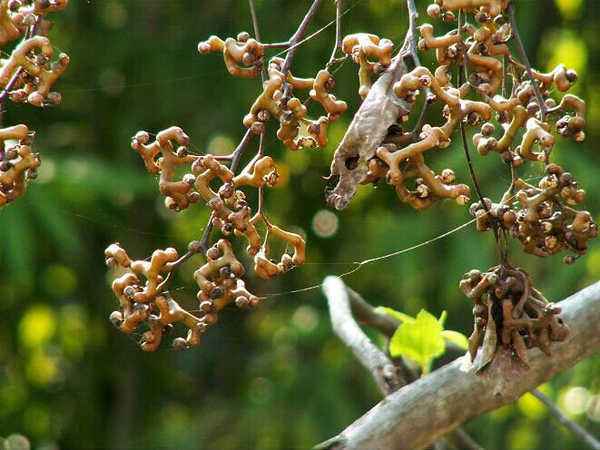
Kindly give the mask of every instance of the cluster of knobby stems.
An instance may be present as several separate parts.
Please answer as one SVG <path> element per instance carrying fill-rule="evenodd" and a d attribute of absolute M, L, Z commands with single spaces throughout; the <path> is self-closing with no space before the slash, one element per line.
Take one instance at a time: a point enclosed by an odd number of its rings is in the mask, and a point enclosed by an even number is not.
<path fill-rule="evenodd" d="M 386 163 L 407 162 L 406 158 L 393 157 L 400 152 L 413 156 L 441 145 L 459 123 L 461 127 L 483 121 L 480 131 L 473 136 L 473 143 L 481 156 L 496 152 L 511 169 L 512 179 L 510 186 L 498 203 L 483 197 L 469 207 L 479 231 L 493 230 L 499 243 L 503 237 L 514 237 L 520 242 L 525 252 L 542 257 L 553 255 L 565 250 L 572 253 L 563 259 L 568 264 L 586 252 L 589 240 L 597 237 L 598 231 L 590 212 L 574 209 L 585 200 L 585 191 L 579 187 L 572 174 L 550 160 L 553 147 L 560 137 L 580 142 L 585 139 L 585 102 L 573 94 L 563 94 L 559 101 L 553 97 L 568 91 L 577 78 L 576 73 L 560 64 L 547 74 L 530 68 L 527 61 L 517 61 L 510 46 L 518 32 L 510 19 L 513 7 L 508 0 L 441 0 L 429 6 L 427 12 L 432 17 L 451 23 L 459 17 L 457 28 L 437 37 L 432 24 L 420 26 L 421 39 L 418 44 L 421 50 L 434 49 L 438 66 L 434 73 L 419 66 L 396 85 L 397 95 L 413 95 L 416 89 L 429 88 L 436 99 L 443 102 L 447 121 L 442 127 L 424 129 L 419 141 L 392 153 L 383 148 L 380 156 Z M 500 265 L 481 273 L 478 269 L 468 272 L 460 283 L 460 288 L 474 303 L 475 328 L 469 339 L 471 357 L 478 369 L 484 368 L 492 359 L 498 346 L 509 348 L 526 365 L 527 349 L 536 346 L 549 355 L 549 342 L 564 340 L 569 330 L 558 316 L 560 312 L 533 286 L 527 272 L 511 265 L 504 254 Z M 516 175 L 517 169 L 527 161 L 542 165 L 545 175 L 535 187 Z M 452 88 L 449 75 L 453 67 L 457 69 L 459 84 Z M 415 195 L 421 198 L 426 190 L 416 190 Z M 478 101 L 466 100 L 467 95 Z"/>
<path fill-rule="evenodd" d="M 327 127 L 347 110 L 347 104 L 331 94 L 336 82 L 327 67 L 317 72 L 314 78 L 300 78 L 293 75 L 285 59 L 274 57 L 264 64 L 265 46 L 243 31 L 235 38 L 221 39 L 214 35 L 197 45 L 200 54 L 221 52 L 230 75 L 243 78 L 255 78 L 266 68 L 262 90 L 242 122 L 248 131 L 237 150 L 226 156 L 192 154 L 189 150 L 189 138 L 179 126 L 160 131 L 153 141 L 149 133 L 140 131 L 132 139 L 132 147 L 142 158 L 148 171 L 159 176 L 159 188 L 167 208 L 180 212 L 191 204 L 202 201 L 211 211 L 211 220 L 203 239 L 189 244 L 187 254 L 180 257 L 175 249 L 156 250 L 149 261 L 132 261 L 119 244 L 112 244 L 105 251 L 107 265 L 120 267 L 122 274 L 113 283 L 113 290 L 120 303 L 120 309 L 111 315 L 112 322 L 125 333 L 132 333 L 144 324 L 147 329 L 140 342 L 144 350 L 156 350 L 164 333 L 176 322 L 181 322 L 189 328 L 186 338 L 176 338 L 172 344 L 179 349 L 197 345 L 206 329 L 217 321 L 218 312 L 233 302 L 239 307 L 253 307 L 261 300 L 246 289 L 243 279 L 246 270 L 236 257 L 229 239 L 221 239 L 210 248 L 209 241 L 212 228 L 216 228 L 225 236 L 245 237 L 247 241 L 247 254 L 253 258 L 255 275 L 264 279 L 276 277 L 303 263 L 305 259 L 305 242 L 302 236 L 285 230 L 270 222 L 262 208 L 263 189 L 275 186 L 278 180 L 277 168 L 272 158 L 265 155 L 261 144 L 256 154 L 240 172 L 236 174 L 237 164 L 248 141 L 255 137 L 263 138 L 268 120 L 280 122 L 276 137 L 289 149 L 322 148 L 327 145 Z M 365 33 L 346 36 L 340 44 L 342 51 L 359 65 L 360 95 L 364 98 L 368 93 L 373 78 L 390 64 L 393 45 L 389 40 Z M 207 262 L 193 274 L 198 285 L 199 317 L 180 307 L 164 288 L 170 274 L 191 254 L 204 253 Z M 322 106 L 323 114 L 315 119 L 309 118 L 306 104 L 295 94 L 306 91 L 309 100 Z M 271 239 L 279 240 L 294 252 L 290 255 L 286 249 L 277 262 L 270 257 L 269 244 Z M 258 189 L 259 205 L 254 213 L 242 188 Z M 177 173 L 182 171 L 187 172 L 181 178 Z"/>
<path fill-rule="evenodd" d="M 232 303 L 241 308 L 256 307 L 260 299 L 248 291 L 242 278 L 246 271 L 237 258 L 229 240 L 221 239 L 208 248 L 208 239 L 189 243 L 187 254 L 180 257 L 174 247 L 155 251 L 149 260 L 132 261 L 120 244 L 112 244 L 104 251 L 108 266 L 121 268 L 122 274 L 111 284 L 122 310 L 113 312 L 110 320 L 125 333 L 132 333 L 145 323 L 148 329 L 143 335 L 140 344 L 145 351 L 155 351 L 160 344 L 163 334 L 169 330 L 174 322 L 181 322 L 189 329 L 186 337 L 173 339 L 173 346 L 179 350 L 198 345 L 202 334 L 217 321 L 218 312 Z M 258 154 L 237 175 L 214 155 L 195 155 L 188 152 L 189 138 L 180 127 L 172 127 L 158 133 L 152 142 L 149 133 L 142 131 L 137 133 L 132 140 L 132 147 L 142 158 L 148 171 L 159 176 L 159 190 L 164 195 L 166 208 L 180 211 L 201 200 L 211 211 L 211 221 L 208 230 L 215 226 L 225 236 L 245 237 L 247 241 L 247 253 L 254 258 L 254 273 L 265 280 L 286 272 L 303 263 L 305 258 L 305 243 L 302 237 L 272 224 L 261 210 L 253 214 L 242 188 L 261 189 L 274 186 L 279 177 L 272 157 Z M 170 274 L 192 255 L 200 253 L 205 254 L 206 262 L 193 273 L 198 286 L 199 318 L 180 307 L 164 288 Z M 269 244 L 270 239 L 277 239 L 293 249 L 293 254 L 283 253 L 277 263 L 270 259 Z M 176 179 L 176 171 L 182 165 L 190 170 L 180 179 Z M 260 225 L 265 229 L 261 237 Z"/>
<path fill-rule="evenodd" d="M 0 0 L 0 48 L 4 48 L 18 39 L 22 39 L 13 49 L 8 58 L 0 61 L 0 118 L 2 117 L 7 99 L 16 103 L 27 103 L 33 106 L 40 107 L 60 104 L 61 94 L 50 90 L 69 65 L 69 57 L 62 52 L 55 59 L 55 52 L 47 35 L 51 27 L 52 23 L 46 19 L 46 14 L 63 10 L 68 5 L 68 0 Z M 25 123 L 0 129 L 0 208 L 25 194 L 28 181 L 36 177 L 40 161 L 40 156 L 31 149 L 34 133 Z"/>
<path fill-rule="evenodd" d="M 554 306 L 545 298 L 541 292 L 534 288 L 528 274 L 521 269 L 502 265 L 490 268 L 485 274 L 478 270 L 473 270 L 465 274 L 459 285 L 466 296 L 473 301 L 474 329 L 469 339 L 469 352 L 479 371 L 491 362 L 498 345 L 511 349 L 524 364 L 528 364 L 527 348 L 537 347 L 550 356 L 550 341 L 563 341 L 568 336 L 568 327 L 559 316 L 560 308 Z"/>
<path fill-rule="evenodd" d="M 178 126 L 161 131 L 153 141 L 147 132 L 138 132 L 131 143 L 151 173 L 159 175 L 159 186 L 167 208 L 179 211 L 201 200 L 211 211 L 211 220 L 202 240 L 190 242 L 187 253 L 180 257 L 174 248 L 155 251 L 149 261 L 132 261 L 117 243 L 106 249 L 107 263 L 121 267 L 123 274 L 112 283 L 122 308 L 110 317 L 123 332 L 131 333 L 146 323 L 141 345 L 146 350 L 155 350 L 172 324 L 179 321 L 189 328 L 187 337 L 174 340 L 177 349 L 198 345 L 202 333 L 217 320 L 217 313 L 231 302 L 240 307 L 256 306 L 260 299 L 246 290 L 243 279 L 245 272 L 228 239 L 222 238 L 209 248 L 212 226 L 224 236 L 246 237 L 248 254 L 254 258 L 254 273 L 267 280 L 304 263 L 304 238 L 271 224 L 263 210 L 263 189 L 277 184 L 277 169 L 272 157 L 265 156 L 262 141 L 269 121 L 278 123 L 277 138 L 291 150 L 326 147 L 328 125 L 346 111 L 347 104 L 333 96 L 335 81 L 329 68 L 348 57 L 358 65 L 359 96 L 365 100 L 377 78 L 394 66 L 393 42 L 368 33 L 357 33 L 338 38 L 332 59 L 312 78 L 299 78 L 291 73 L 291 58 L 273 57 L 266 63 L 267 49 L 293 46 L 297 43 L 263 44 L 244 32 L 224 40 L 214 35 L 197 46 L 201 54 L 220 52 L 230 75 L 243 78 L 263 77 L 262 90 L 242 121 L 247 130 L 241 144 L 228 156 L 190 154 L 188 137 Z M 438 0 L 427 8 L 428 15 L 449 24 L 459 22 L 448 33 L 437 35 L 432 24 L 418 26 L 418 50 L 435 50 L 436 69 L 432 70 L 418 64 L 393 83 L 393 94 L 404 104 L 414 106 L 421 91 L 426 95 L 425 107 L 436 102 L 442 105 L 443 124 L 418 124 L 411 130 L 405 130 L 409 113 L 401 113 L 378 147 L 368 151 L 367 169 L 359 184 L 375 183 L 383 179 L 394 186 L 400 200 L 418 210 L 430 207 L 436 200 L 449 198 L 464 206 L 472 197 L 468 185 L 455 183 L 454 170 L 446 169 L 437 174 L 425 163 L 425 155 L 449 147 L 456 129 L 481 124 L 472 140 L 480 154 L 498 153 L 513 175 L 511 186 L 498 204 L 480 195 L 480 201 L 470 206 L 480 231 L 493 230 L 496 236 L 513 236 L 519 240 L 526 252 L 545 257 L 566 250 L 571 251 L 567 263 L 585 253 L 588 241 L 598 234 L 590 213 L 573 209 L 586 197 L 571 174 L 549 160 L 558 135 L 580 142 L 585 138 L 585 102 L 569 93 L 557 101 L 550 95 L 568 91 L 578 76 L 561 64 L 547 74 L 530 69 L 527 62 L 514 58 L 510 43 L 516 35 L 508 20 L 509 0 Z M 523 270 L 512 267 L 504 257 L 502 264 L 485 273 L 470 271 L 459 286 L 475 304 L 475 330 L 469 341 L 473 359 L 481 348 L 482 367 L 491 361 L 498 344 L 510 348 L 526 363 L 526 348 L 536 346 L 548 353 L 548 342 L 565 338 L 568 329 L 557 316 L 559 311 L 548 303 Z M 179 306 L 164 287 L 171 273 L 193 254 L 204 253 L 207 262 L 195 272 L 201 315 L 195 316 Z M 526 160 L 541 164 L 547 173 L 536 188 L 513 174 Z M 262 139 L 257 152 L 240 173 L 236 173 L 242 152 L 254 136 Z M 284 252 L 279 261 L 270 260 L 268 238 L 277 238 L 293 248 L 293 255 Z M 242 188 L 258 189 L 258 207 L 254 213 Z M 309 102 L 318 103 L 324 112 L 317 118 L 308 117 Z M 339 47 L 344 58 L 333 58 Z M 300 92 L 308 93 L 302 101 Z"/>

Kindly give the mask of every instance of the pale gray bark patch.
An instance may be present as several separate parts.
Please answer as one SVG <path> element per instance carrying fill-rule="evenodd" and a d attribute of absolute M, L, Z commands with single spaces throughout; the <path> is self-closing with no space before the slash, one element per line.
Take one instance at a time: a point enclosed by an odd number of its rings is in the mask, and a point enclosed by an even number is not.
<path fill-rule="evenodd" d="M 352 351 L 358 360 L 373 376 L 381 392 L 386 396 L 406 383 L 400 376 L 397 368 L 384 352 L 377 347 L 366 335 L 353 318 L 348 293 L 342 279 L 331 275 L 324 280 L 323 289 L 327 298 L 332 326 L 335 333 Z"/>

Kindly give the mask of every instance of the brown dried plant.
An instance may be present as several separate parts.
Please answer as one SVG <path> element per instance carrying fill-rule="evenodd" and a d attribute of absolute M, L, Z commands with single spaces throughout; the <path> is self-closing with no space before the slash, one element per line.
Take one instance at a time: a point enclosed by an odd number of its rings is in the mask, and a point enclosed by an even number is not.
<path fill-rule="evenodd" d="M 262 144 L 270 120 L 278 125 L 277 138 L 291 151 L 327 146 L 327 126 L 347 111 L 347 103 L 335 97 L 334 65 L 349 59 L 358 65 L 358 94 L 362 102 L 334 155 L 330 175 L 337 185 L 327 193 L 328 202 L 337 209 L 346 208 L 359 186 L 384 180 L 395 188 L 400 201 L 420 211 L 445 198 L 466 206 L 473 194 L 466 184 L 457 184 L 454 170 L 448 167 L 437 174 L 426 164 L 436 151 L 449 149 L 458 132 L 478 199 L 470 208 L 479 231 L 492 230 L 500 249 L 501 263 L 487 272 L 470 271 L 459 286 L 474 303 L 475 329 L 470 339 L 470 351 L 480 370 L 491 361 L 498 345 L 509 347 L 522 362 L 527 363 L 526 348 L 536 346 L 549 353 L 548 342 L 565 338 L 568 329 L 549 302 L 533 286 L 528 273 L 511 265 L 507 253 L 507 237 L 516 237 L 527 253 L 545 257 L 566 250 L 573 252 L 565 260 L 572 263 L 599 233 L 590 213 L 574 209 L 586 196 L 571 174 L 551 161 L 552 149 L 562 137 L 579 143 L 585 139 L 585 102 L 573 94 L 564 94 L 578 78 L 575 72 L 560 64 L 547 74 L 530 68 L 514 19 L 514 4 L 508 0 L 437 0 L 426 9 L 429 16 L 457 26 L 442 34 L 429 22 L 417 27 L 414 1 L 407 1 L 410 23 L 404 44 L 394 55 L 394 43 L 371 33 L 341 34 L 342 0 L 336 0 L 336 37 L 331 58 L 310 78 L 300 78 L 292 72 L 295 55 L 322 1 L 315 0 L 288 42 L 266 43 L 246 32 L 224 39 L 212 36 L 198 45 L 200 54 L 221 53 L 228 73 L 239 78 L 262 78 L 262 89 L 241 122 L 247 129 L 238 147 L 227 156 L 189 152 L 190 139 L 178 126 L 159 132 L 153 141 L 149 132 L 137 132 L 131 147 L 140 154 L 149 173 L 159 175 L 159 187 L 167 208 L 180 211 L 202 201 L 212 214 L 201 240 L 190 242 L 187 253 L 180 257 L 175 249 L 156 250 L 149 261 L 131 261 L 120 245 L 112 244 L 106 251 L 107 262 L 122 269 L 112 288 L 122 307 L 110 317 L 123 332 L 131 333 L 146 323 L 141 345 L 146 350 L 156 350 L 165 332 L 177 321 L 189 328 L 187 337 L 174 339 L 176 349 L 198 345 L 202 333 L 217 320 L 218 312 L 231 303 L 243 308 L 257 305 L 261 299 L 248 291 L 243 280 L 246 270 L 234 252 L 231 238 L 245 236 L 256 276 L 270 280 L 305 262 L 305 239 L 270 222 L 264 210 L 264 191 L 278 182 L 277 166 Z M 498 204 L 484 197 L 472 165 L 466 130 L 478 126 L 472 140 L 480 156 L 497 153 L 512 175 L 512 183 Z M 179 306 L 166 288 L 169 277 L 183 262 L 199 252 L 207 261 L 193 273 L 198 286 L 199 316 L 193 315 Z M 536 188 L 517 176 L 517 171 L 525 163 L 542 165 L 546 174 Z M 294 251 L 273 260 L 269 248 L 270 239 L 278 239 Z M 437 123 L 424 123 L 425 111 L 434 103 L 442 105 L 442 114 Z M 435 67 L 429 69 L 420 63 L 419 52 L 435 51 Z M 254 155 L 240 171 L 243 154 L 254 140 L 259 141 Z M 318 103 L 323 111 L 319 117 L 309 118 L 306 101 Z M 245 192 L 250 188 L 258 191 L 258 205 L 251 207 Z M 266 57 L 272 49 L 284 49 L 285 57 Z M 213 227 L 222 235 L 212 244 Z M 414 106 L 423 98 L 420 112 Z"/>
<path fill-rule="evenodd" d="M 560 308 L 555 307 L 534 287 L 528 274 L 521 269 L 500 265 L 490 269 L 484 273 L 478 270 L 473 270 L 465 274 L 459 285 L 466 296 L 473 301 L 474 329 L 469 339 L 469 353 L 477 371 L 484 369 L 493 359 L 497 346 L 501 345 L 512 350 L 522 363 L 528 364 L 527 348 L 537 347 L 550 356 L 550 341 L 563 341 L 568 335 L 568 327 L 559 316 Z"/>
<path fill-rule="evenodd" d="M 61 94 L 50 90 L 69 65 L 69 57 L 64 53 L 60 53 L 56 58 L 53 46 L 47 36 L 52 24 L 46 17 L 50 13 L 61 11 L 68 5 L 68 0 L 0 0 L 0 46 L 3 48 L 20 38 L 22 39 L 13 49 L 9 57 L 0 61 L 0 127 L 7 99 L 16 103 L 27 103 L 33 106 L 42 107 L 58 105 L 61 101 Z M 35 133 L 24 124 L 0 128 L 0 208 L 22 196 L 26 190 L 28 181 L 35 178 L 41 162 L 39 155 L 32 150 L 32 144 Z"/>

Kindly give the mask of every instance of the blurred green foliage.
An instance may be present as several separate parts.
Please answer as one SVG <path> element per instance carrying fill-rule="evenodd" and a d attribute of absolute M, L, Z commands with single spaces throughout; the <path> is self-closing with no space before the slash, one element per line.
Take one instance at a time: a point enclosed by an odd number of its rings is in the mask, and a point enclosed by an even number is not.
<path fill-rule="evenodd" d="M 106 318 L 115 306 L 103 261 L 103 248 L 118 239 L 133 256 L 144 257 L 157 247 L 182 246 L 200 234 L 208 214 L 200 206 L 176 215 L 163 210 L 155 182 L 129 147 L 129 139 L 139 128 L 154 132 L 176 123 L 189 132 L 196 150 L 229 151 L 242 134 L 241 119 L 259 88 L 255 81 L 229 78 L 218 56 L 199 57 L 195 44 L 212 33 L 227 37 L 251 26 L 246 1 L 152 0 L 73 0 L 65 13 L 56 16 L 53 43 L 71 55 L 72 65 L 58 86 L 65 98 L 62 107 L 42 111 L 10 104 L 5 123 L 27 122 L 37 133 L 36 144 L 44 159 L 39 178 L 25 197 L 0 211 L 0 314 L 0 436 L 18 432 L 28 436 L 36 449 L 116 448 L 269 449 L 307 448 L 344 427 L 380 400 L 374 384 L 333 335 L 320 291 L 280 297 L 251 313 L 232 311 L 209 333 L 202 347 L 182 354 L 163 349 L 155 354 L 143 354 L 133 341 L 113 329 Z M 310 264 L 268 285 L 251 278 L 250 285 L 257 293 L 279 292 L 319 283 L 324 276 L 351 268 L 342 264 L 380 255 L 424 241 L 468 220 L 466 209 L 445 202 L 419 214 L 399 203 L 388 186 L 364 187 L 348 211 L 327 213 L 323 200 L 324 180 L 333 151 L 349 120 L 350 113 L 333 127 L 331 143 L 323 152 L 286 152 L 270 137 L 266 148 L 281 164 L 286 184 L 268 193 L 267 209 L 275 222 L 298 227 L 308 235 Z M 576 68 L 581 76 L 575 91 L 589 102 L 588 140 L 578 147 L 561 139 L 555 153 L 589 192 L 587 208 L 600 213 L 600 158 L 594 144 L 600 133 L 599 13 L 598 2 L 579 0 L 519 0 L 517 7 L 522 34 L 535 65 L 546 69 L 558 60 Z M 456 287 L 464 271 L 492 266 L 496 256 L 492 237 L 468 230 L 385 262 L 364 267 L 346 281 L 374 304 L 389 306 L 413 315 L 423 308 L 436 314 L 448 310 L 448 328 L 469 333 L 472 308 Z M 547 412 L 528 394 L 515 404 L 481 417 L 465 426 L 488 449 L 580 449 L 573 437 L 552 424 Z M 600 433 L 600 358 L 591 358 L 543 387 L 577 422 Z M 559 299 L 600 278 L 600 247 L 595 243 L 587 257 L 568 268 L 557 258 L 541 260 L 513 249 L 513 260 L 528 269 L 549 298 Z M 345 32 L 371 31 L 401 43 L 408 23 L 402 0 L 346 1 L 353 8 L 344 18 Z M 291 34 L 309 2 L 262 0 L 256 3 L 264 41 L 281 41 Z M 331 27 L 298 49 L 295 73 L 313 75 L 330 54 L 333 31 Z M 508 175 L 495 154 L 474 161 L 486 194 L 497 197 L 508 183 Z M 356 108 L 356 69 L 348 62 L 337 74 L 337 94 Z M 457 167 L 459 180 L 469 180 L 460 148 L 450 148 L 434 157 L 434 168 Z M 183 303 L 193 306 L 194 290 L 190 275 L 196 260 L 184 267 L 173 294 Z M 327 1 L 312 29 L 326 25 L 334 15 L 333 1 Z M 540 176 L 539 168 L 523 169 L 522 176 Z M 423 16 L 427 1 L 416 2 Z M 435 122 L 439 111 L 431 110 L 428 118 Z"/>

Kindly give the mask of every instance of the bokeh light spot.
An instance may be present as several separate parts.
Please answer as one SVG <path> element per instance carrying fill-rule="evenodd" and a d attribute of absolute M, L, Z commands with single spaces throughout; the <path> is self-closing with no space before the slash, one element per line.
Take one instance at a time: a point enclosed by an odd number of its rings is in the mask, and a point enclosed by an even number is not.
<path fill-rule="evenodd" d="M 48 267 L 45 271 L 43 277 L 43 283 L 46 292 L 55 297 L 64 297 L 70 295 L 75 289 L 77 285 L 77 277 L 72 269 L 60 264 L 55 264 Z"/>
<path fill-rule="evenodd" d="M 586 411 L 590 397 L 589 391 L 585 387 L 578 386 L 567 389 L 560 397 L 559 403 L 566 413 L 570 415 L 580 415 Z"/>
<path fill-rule="evenodd" d="M 324 238 L 328 238 L 333 236 L 337 233 L 339 225 L 339 220 L 336 214 L 328 210 L 323 209 L 317 212 L 313 218 L 312 225 L 313 230 L 315 234 L 319 237 Z"/>
<path fill-rule="evenodd" d="M 314 330 L 318 326 L 319 318 L 318 314 L 315 308 L 307 305 L 303 305 L 296 309 L 292 317 L 292 321 L 295 326 L 301 331 L 308 333 Z"/>
<path fill-rule="evenodd" d="M 556 5 L 560 12 L 563 17 L 567 19 L 573 19 L 579 16 L 583 4 L 583 0 L 555 0 Z"/>
<path fill-rule="evenodd" d="M 26 374 L 28 379 L 34 384 L 42 386 L 45 386 L 54 382 L 58 379 L 59 374 L 59 370 L 57 358 L 52 356 L 41 350 L 36 350 L 31 356 L 26 367 Z"/>
<path fill-rule="evenodd" d="M 227 155 L 231 153 L 235 148 L 236 144 L 230 137 L 225 135 L 220 134 L 213 137 L 209 142 L 207 146 L 208 151 L 216 155 Z M 201 150 L 194 148 L 194 145 L 192 143 L 192 147 L 196 152 Z"/>
<path fill-rule="evenodd" d="M 550 57 L 547 64 L 547 69 L 551 70 L 559 64 L 564 64 L 567 68 L 574 69 L 580 76 L 583 75 L 587 64 L 588 56 L 586 43 L 579 37 L 570 31 L 564 31 L 552 36 L 546 45 L 551 49 Z"/>
<path fill-rule="evenodd" d="M 22 344 L 28 347 L 36 347 L 44 344 L 52 338 L 56 330 L 56 319 L 53 311 L 47 306 L 37 305 L 30 308 L 22 317 L 19 327 L 19 334 Z"/>

